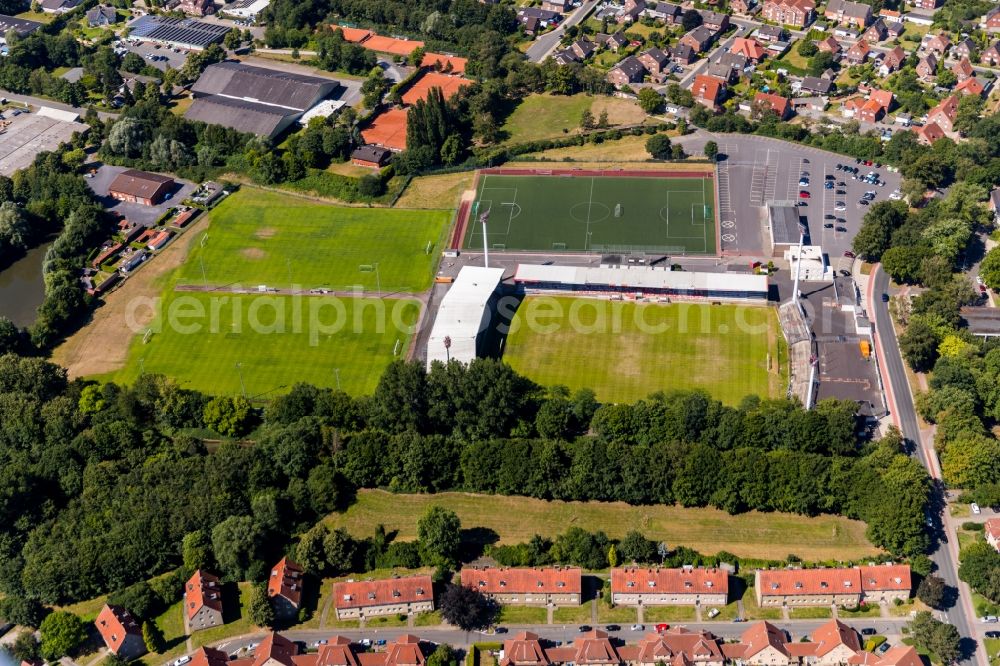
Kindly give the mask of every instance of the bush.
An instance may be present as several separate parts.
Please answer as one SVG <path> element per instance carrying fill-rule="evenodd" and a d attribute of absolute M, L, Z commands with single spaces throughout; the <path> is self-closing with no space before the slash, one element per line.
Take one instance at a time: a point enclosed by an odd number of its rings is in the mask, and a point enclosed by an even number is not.
<path fill-rule="evenodd" d="M 985 527 L 983 523 L 971 522 L 964 522 L 961 526 L 963 530 L 975 532 L 983 532 Z"/>

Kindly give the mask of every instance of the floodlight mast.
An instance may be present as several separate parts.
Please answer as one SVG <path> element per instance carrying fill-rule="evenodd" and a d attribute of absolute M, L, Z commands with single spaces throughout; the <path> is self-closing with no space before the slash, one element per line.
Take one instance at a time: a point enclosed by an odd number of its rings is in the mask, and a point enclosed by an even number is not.
<path fill-rule="evenodd" d="M 490 211 L 489 209 L 480 214 L 480 221 L 483 227 L 484 245 L 484 267 L 489 268 L 488 259 L 488 247 L 487 226 L 487 222 Z"/>

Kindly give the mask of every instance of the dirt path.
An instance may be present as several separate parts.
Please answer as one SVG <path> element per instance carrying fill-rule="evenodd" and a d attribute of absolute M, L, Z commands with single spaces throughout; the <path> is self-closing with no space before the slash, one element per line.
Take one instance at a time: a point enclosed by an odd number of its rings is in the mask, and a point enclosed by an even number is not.
<path fill-rule="evenodd" d="M 171 244 L 128 279 L 117 289 L 106 296 L 103 304 L 94 311 L 92 321 L 54 350 L 52 356 L 53 362 L 67 368 L 70 378 L 108 373 L 121 369 L 127 361 L 128 350 L 134 333 L 125 323 L 125 318 L 132 302 L 138 298 L 152 298 L 158 296 L 162 288 L 161 279 L 180 265 L 187 256 L 190 244 L 196 241 L 200 234 L 208 225 L 209 215 L 202 215 L 177 241 Z M 148 308 L 140 308 L 135 314 L 140 326 L 150 323 L 152 315 Z"/>

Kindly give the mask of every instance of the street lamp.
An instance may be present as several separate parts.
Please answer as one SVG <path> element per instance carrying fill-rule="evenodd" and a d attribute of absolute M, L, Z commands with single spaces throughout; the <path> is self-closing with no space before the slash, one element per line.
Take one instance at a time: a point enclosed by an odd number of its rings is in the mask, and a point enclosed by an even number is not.
<path fill-rule="evenodd" d="M 450 336 L 446 336 L 443 341 L 446 352 L 446 362 L 450 364 L 450 348 L 452 342 Z"/>

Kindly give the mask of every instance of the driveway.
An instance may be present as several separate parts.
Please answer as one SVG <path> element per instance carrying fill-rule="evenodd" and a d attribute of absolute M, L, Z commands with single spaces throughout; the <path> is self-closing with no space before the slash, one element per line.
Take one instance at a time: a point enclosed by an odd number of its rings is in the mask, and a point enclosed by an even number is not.
<path fill-rule="evenodd" d="M 122 202 L 109 196 L 108 191 L 115 178 L 128 168 L 108 165 L 101 165 L 93 178 L 87 178 L 86 182 L 98 197 L 103 207 L 111 212 L 120 214 L 130 221 L 149 227 L 154 226 L 157 220 L 171 207 L 177 205 L 194 191 L 195 185 L 186 181 L 175 180 L 178 185 L 171 194 L 169 199 L 155 206 L 147 206 L 140 204 Z"/>
<path fill-rule="evenodd" d="M 601 0 L 586 0 L 574 12 L 564 19 L 563 23 L 555 29 L 543 35 L 537 37 L 526 53 L 527 59 L 532 62 L 539 63 L 545 60 L 558 45 L 567 27 L 576 25 L 583 21 L 594 9 Z"/>

